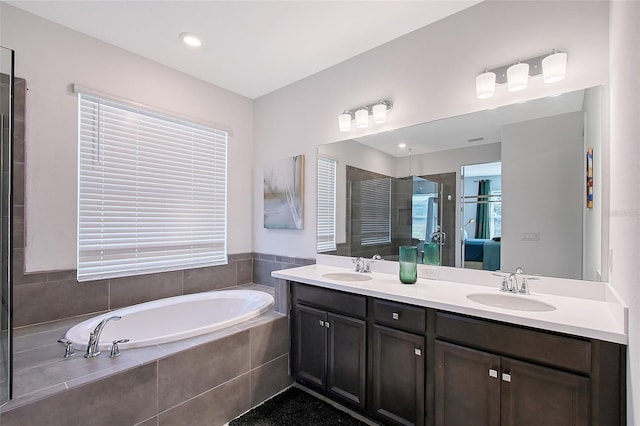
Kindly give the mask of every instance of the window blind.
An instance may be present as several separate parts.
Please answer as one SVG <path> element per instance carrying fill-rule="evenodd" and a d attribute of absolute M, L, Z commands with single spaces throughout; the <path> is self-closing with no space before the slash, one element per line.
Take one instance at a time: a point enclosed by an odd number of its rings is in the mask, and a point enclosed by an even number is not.
<path fill-rule="evenodd" d="M 222 131 L 147 111 L 136 107 L 79 93 L 78 256 L 77 267 L 78 281 L 84 281 L 216 265 L 227 263 L 226 231 L 227 175 L 227 133 Z"/>
<path fill-rule="evenodd" d="M 378 178 L 360 181 L 361 243 L 363 245 L 386 244 L 391 242 L 391 178 Z"/>
<path fill-rule="evenodd" d="M 318 253 L 336 250 L 336 161 L 325 157 L 318 157 L 317 162 L 317 251 Z"/>

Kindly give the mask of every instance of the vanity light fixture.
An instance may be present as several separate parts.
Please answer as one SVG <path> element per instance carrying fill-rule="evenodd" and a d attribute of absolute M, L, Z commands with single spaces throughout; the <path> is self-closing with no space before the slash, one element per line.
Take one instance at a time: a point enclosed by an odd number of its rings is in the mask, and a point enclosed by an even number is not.
<path fill-rule="evenodd" d="M 508 90 L 513 92 L 522 90 L 526 88 L 527 86 L 529 75 L 529 64 L 525 62 L 518 62 L 507 69 L 507 82 Z"/>
<path fill-rule="evenodd" d="M 489 70 L 485 69 L 484 72 L 476 76 L 476 95 L 478 99 L 488 99 L 494 95 L 496 86 L 507 85 L 508 90 L 513 92 L 522 90 L 526 88 L 530 78 L 542 77 L 545 83 L 553 83 L 562 80 L 566 74 L 567 53 L 554 51 L 550 54 L 546 54 Z"/>
<path fill-rule="evenodd" d="M 366 128 L 369 124 L 369 118 L 371 117 L 374 123 L 380 124 L 385 122 L 388 113 L 392 108 L 393 105 L 391 101 L 385 100 L 381 100 L 375 103 L 359 107 L 352 110 L 346 110 L 338 116 L 339 128 L 342 132 L 350 131 L 352 127 L 352 120 L 355 120 L 356 128 Z"/>
<path fill-rule="evenodd" d="M 369 111 L 366 107 L 363 107 L 357 110 L 356 109 L 355 115 L 356 127 L 359 128 L 364 128 L 368 127 Z"/>
<path fill-rule="evenodd" d="M 180 39 L 187 45 L 191 47 L 199 47 L 203 44 L 199 36 L 193 33 L 186 32 L 184 32 L 179 35 Z"/>

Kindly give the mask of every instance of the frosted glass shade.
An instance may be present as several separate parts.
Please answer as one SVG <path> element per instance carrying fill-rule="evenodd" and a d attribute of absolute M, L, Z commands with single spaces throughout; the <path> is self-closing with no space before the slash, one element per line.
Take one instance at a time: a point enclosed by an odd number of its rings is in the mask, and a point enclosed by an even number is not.
<path fill-rule="evenodd" d="M 381 103 L 377 104 L 372 107 L 373 121 L 376 123 L 384 123 L 386 120 L 387 111 L 387 107 L 385 104 Z"/>
<path fill-rule="evenodd" d="M 363 108 L 358 110 L 355 113 L 356 127 L 359 128 L 366 128 L 368 125 L 368 121 L 369 113 L 367 109 Z"/>
<path fill-rule="evenodd" d="M 543 80 L 546 83 L 553 83 L 561 80 L 565 77 L 566 71 L 567 53 L 557 52 L 546 57 L 542 60 Z"/>
<path fill-rule="evenodd" d="M 345 112 L 345 113 L 339 115 L 338 119 L 339 123 L 339 130 L 343 132 L 346 132 L 351 130 L 352 121 L 352 117 L 351 114 Z"/>
<path fill-rule="evenodd" d="M 511 66 L 507 69 L 507 82 L 509 91 L 519 91 L 525 89 L 527 85 L 529 73 L 529 64 L 525 63 L 518 63 Z"/>
<path fill-rule="evenodd" d="M 486 99 L 492 97 L 494 94 L 495 90 L 496 74 L 492 72 L 484 72 L 476 77 L 476 93 L 478 99 Z"/>

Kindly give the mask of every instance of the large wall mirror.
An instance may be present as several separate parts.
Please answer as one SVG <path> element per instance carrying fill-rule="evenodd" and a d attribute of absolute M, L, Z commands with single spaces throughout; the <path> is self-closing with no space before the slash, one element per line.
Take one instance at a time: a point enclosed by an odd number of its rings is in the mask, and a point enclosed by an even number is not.
<path fill-rule="evenodd" d="M 317 252 L 330 255 L 371 257 L 377 253 L 387 260 L 396 260 L 399 245 L 417 245 L 422 263 L 451 267 L 511 271 L 521 265 L 528 274 L 599 281 L 607 278 L 608 234 L 602 220 L 608 197 L 607 143 L 603 139 L 603 88 L 595 87 L 577 91 L 320 146 L 318 152 Z"/>

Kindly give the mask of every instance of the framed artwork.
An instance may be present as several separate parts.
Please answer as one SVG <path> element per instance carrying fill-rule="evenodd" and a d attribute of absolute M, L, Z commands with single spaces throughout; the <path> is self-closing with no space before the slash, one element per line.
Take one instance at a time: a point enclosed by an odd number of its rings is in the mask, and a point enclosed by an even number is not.
<path fill-rule="evenodd" d="M 304 155 L 298 155 L 266 164 L 264 170 L 264 229 L 303 229 L 304 172 Z"/>
<path fill-rule="evenodd" d="M 593 208 L 594 203 L 593 182 L 593 148 L 588 148 L 586 156 L 586 204 L 587 208 Z"/>

